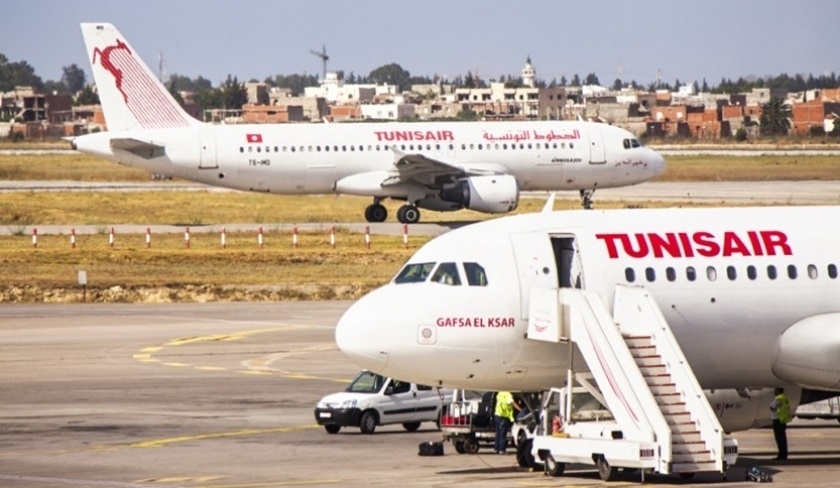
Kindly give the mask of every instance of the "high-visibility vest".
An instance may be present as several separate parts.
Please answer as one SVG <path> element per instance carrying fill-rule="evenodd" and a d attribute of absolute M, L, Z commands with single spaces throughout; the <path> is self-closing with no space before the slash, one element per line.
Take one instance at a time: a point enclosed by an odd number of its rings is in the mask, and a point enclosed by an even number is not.
<path fill-rule="evenodd" d="M 782 423 L 785 424 L 789 423 L 792 419 L 792 413 L 789 402 L 785 394 L 783 393 L 775 397 L 778 403 L 778 405 L 775 410 L 777 419 Z"/>

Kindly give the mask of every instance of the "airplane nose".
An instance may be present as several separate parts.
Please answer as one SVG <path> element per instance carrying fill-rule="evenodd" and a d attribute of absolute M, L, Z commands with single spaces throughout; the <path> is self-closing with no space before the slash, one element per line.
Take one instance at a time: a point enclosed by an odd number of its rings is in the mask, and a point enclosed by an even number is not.
<path fill-rule="evenodd" d="M 656 177 L 664 173 L 666 169 L 666 163 L 663 157 L 657 152 L 653 151 L 653 169 Z"/>
<path fill-rule="evenodd" d="M 356 302 L 343 314 L 336 327 L 335 338 L 338 348 L 359 366 L 378 373 L 383 374 L 388 361 L 390 350 L 390 336 L 387 322 L 382 309 L 390 302 L 377 299 L 382 293 L 381 289 L 370 293 Z"/>

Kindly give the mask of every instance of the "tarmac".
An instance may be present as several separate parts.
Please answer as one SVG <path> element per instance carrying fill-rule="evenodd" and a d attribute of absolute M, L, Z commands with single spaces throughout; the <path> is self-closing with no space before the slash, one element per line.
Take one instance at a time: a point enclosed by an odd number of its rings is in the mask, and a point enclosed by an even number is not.
<path fill-rule="evenodd" d="M 371 436 L 349 427 L 332 436 L 314 423 L 313 411 L 318 398 L 343 388 L 358 370 L 334 346 L 334 326 L 349 302 L 285 302 L 277 303 L 2 305 L 0 315 L 0 486 L 16 488 L 73 486 L 131 488 L 147 487 L 244 488 L 303 486 L 457 486 L 464 487 L 603 486 L 592 467 L 570 465 L 563 477 L 553 478 L 516 467 L 514 455 L 493 455 L 483 448 L 477 455 L 459 454 L 447 443 L 444 457 L 418 457 L 418 443 L 442 439 L 442 434 L 429 422 L 412 434 L 397 426 L 381 427 Z M 745 470 L 755 466 L 773 475 L 775 486 L 840 486 L 840 423 L 830 420 L 795 420 L 788 431 L 791 454 L 788 461 L 773 461 L 775 447 L 770 429 L 755 429 L 734 434 L 740 444 L 740 459 L 726 474 L 699 475 L 693 479 L 648 475 L 644 483 L 657 486 L 753 485 L 745 481 Z M 638 485 L 639 474 L 620 477 L 608 486 Z"/>

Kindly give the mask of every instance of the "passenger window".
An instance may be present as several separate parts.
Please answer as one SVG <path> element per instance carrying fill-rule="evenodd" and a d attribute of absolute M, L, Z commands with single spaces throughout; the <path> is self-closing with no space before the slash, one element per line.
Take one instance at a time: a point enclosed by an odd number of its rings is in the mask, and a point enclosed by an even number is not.
<path fill-rule="evenodd" d="M 420 391 L 431 391 L 433 388 L 430 386 L 417 384 L 417 390 Z"/>
<path fill-rule="evenodd" d="M 655 271 L 652 267 L 647 267 L 645 272 L 647 281 L 650 282 L 654 282 L 656 278 Z"/>
<path fill-rule="evenodd" d="M 809 278 L 813 279 L 817 279 L 818 275 L 817 267 L 815 265 L 811 264 L 807 267 Z"/>
<path fill-rule="evenodd" d="M 733 281 L 737 278 L 737 274 L 736 269 L 735 267 L 730 265 L 731 266 L 727 266 L 727 276 L 729 280 Z"/>
<path fill-rule="evenodd" d="M 483 267 L 477 263 L 471 262 L 464 262 L 464 268 L 469 286 L 487 286 L 488 284 L 486 273 Z"/>
<path fill-rule="evenodd" d="M 796 279 L 797 277 L 797 269 L 795 265 L 788 265 L 787 270 L 788 277 L 791 279 Z"/>
<path fill-rule="evenodd" d="M 411 383 L 405 382 L 398 380 L 392 380 L 392 382 L 389 386 L 386 391 L 389 391 L 389 394 L 395 394 L 408 393 L 410 390 Z"/>
<path fill-rule="evenodd" d="M 421 263 L 407 264 L 400 272 L 394 280 L 396 284 L 411 283 L 417 283 L 424 282 L 428 277 L 436 263 L 432 262 L 430 263 Z"/>
<path fill-rule="evenodd" d="M 433 275 L 430 281 L 447 285 L 457 286 L 461 285 L 460 277 L 457 268 L 456 263 L 441 263 Z"/>
<path fill-rule="evenodd" d="M 686 276 L 687 280 L 692 282 L 696 280 L 697 276 L 695 268 L 691 266 L 690 266 L 686 268 Z"/>
<path fill-rule="evenodd" d="M 629 268 L 625 268 L 625 279 L 628 283 L 632 283 L 635 282 L 635 272 L 633 268 L 627 267 Z"/>
<path fill-rule="evenodd" d="M 666 277 L 668 281 L 672 282 L 676 280 L 676 272 L 674 268 L 672 267 L 667 267 L 666 270 Z"/>
<path fill-rule="evenodd" d="M 240 153 L 244 153 L 244 147 L 240 146 Z"/>
<path fill-rule="evenodd" d="M 769 279 L 774 280 L 777 278 L 777 271 L 774 265 L 768 265 L 767 270 L 767 274 L 769 278 Z"/>
<path fill-rule="evenodd" d="M 757 277 L 757 271 L 755 267 L 756 266 L 749 265 L 747 268 L 747 275 L 750 280 L 755 280 Z"/>
<path fill-rule="evenodd" d="M 838 273 L 837 266 L 833 264 L 829 264 L 828 267 L 828 274 L 830 278 L 835 279 L 838 277 Z"/>
<path fill-rule="evenodd" d="M 717 278 L 717 274 L 716 270 L 717 269 L 712 266 L 708 266 L 706 270 L 707 278 L 710 281 L 716 281 Z"/>

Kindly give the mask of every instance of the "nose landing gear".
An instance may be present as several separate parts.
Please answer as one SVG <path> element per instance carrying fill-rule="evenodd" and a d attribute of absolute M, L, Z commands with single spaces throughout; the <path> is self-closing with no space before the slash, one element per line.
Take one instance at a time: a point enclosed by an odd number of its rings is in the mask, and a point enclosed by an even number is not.
<path fill-rule="evenodd" d="M 582 202 L 583 209 L 592 209 L 592 196 L 594 195 L 595 189 L 581 189 L 580 194 Z"/>

